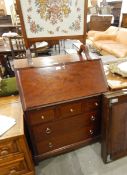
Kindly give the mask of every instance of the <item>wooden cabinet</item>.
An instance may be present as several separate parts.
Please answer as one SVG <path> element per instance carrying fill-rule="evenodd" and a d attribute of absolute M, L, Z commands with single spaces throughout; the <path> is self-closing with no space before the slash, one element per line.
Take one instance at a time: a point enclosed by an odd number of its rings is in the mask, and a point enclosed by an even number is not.
<path fill-rule="evenodd" d="M 100 60 L 87 61 L 67 63 L 55 65 L 49 67 L 17 69 L 16 74 L 17 82 L 19 87 L 20 95 L 24 112 L 24 119 L 28 137 L 30 147 L 31 147 L 33 158 L 35 161 L 37 163 L 43 159 L 55 155 L 72 150 L 93 142 L 100 136 L 101 108 L 101 94 L 107 90 L 107 86 L 103 72 L 102 65 Z"/>
<path fill-rule="evenodd" d="M 127 28 L 127 13 L 122 13 L 122 16 L 121 27 L 126 28 Z"/>
<path fill-rule="evenodd" d="M 16 124 L 0 137 L 0 174 L 3 175 L 10 175 L 14 174 L 23 175 L 34 175 L 34 168 L 28 146 L 25 139 L 23 128 L 23 115 L 21 106 L 20 102 L 19 97 L 13 96 L 9 96 L 11 97 L 1 97 L 0 102 L 0 114 L 10 116 L 16 119 Z"/>
<path fill-rule="evenodd" d="M 106 163 L 117 159 L 126 155 L 127 155 L 127 112 L 127 91 L 123 89 L 124 90 L 122 90 L 111 92 L 104 94 L 103 99 L 103 107 L 102 126 L 102 157 L 104 162 Z"/>
<path fill-rule="evenodd" d="M 63 149 L 63 151 L 68 148 L 72 149 L 76 146 L 79 146 L 87 144 L 91 142 L 97 138 L 100 134 L 101 117 L 100 113 L 101 107 L 101 94 L 100 96 L 90 97 L 92 98 L 85 99 L 78 101 L 55 105 L 50 108 L 45 108 L 39 109 L 25 113 L 26 120 L 29 125 L 29 132 L 31 133 L 32 141 L 34 145 L 36 157 L 37 161 L 44 158 L 60 153 Z"/>

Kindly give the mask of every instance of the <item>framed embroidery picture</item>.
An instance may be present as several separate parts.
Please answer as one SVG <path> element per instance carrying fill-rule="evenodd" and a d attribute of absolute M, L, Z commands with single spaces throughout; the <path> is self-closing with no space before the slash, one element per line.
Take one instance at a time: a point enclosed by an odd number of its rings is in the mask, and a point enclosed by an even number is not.
<path fill-rule="evenodd" d="M 87 6 L 88 0 L 16 0 L 17 6 L 18 9 L 21 22 L 22 32 L 25 39 L 26 45 L 28 47 L 33 43 L 39 41 L 57 40 L 66 39 L 78 39 L 84 42 L 85 42 L 86 34 L 86 26 Z"/>

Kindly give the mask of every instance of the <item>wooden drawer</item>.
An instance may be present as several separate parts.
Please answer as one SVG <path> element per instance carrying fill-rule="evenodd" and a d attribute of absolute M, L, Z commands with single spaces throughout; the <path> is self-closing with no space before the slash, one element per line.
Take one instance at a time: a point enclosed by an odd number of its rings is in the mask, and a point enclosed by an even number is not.
<path fill-rule="evenodd" d="M 82 113 L 82 106 L 81 102 L 76 102 L 74 103 L 75 102 L 61 105 L 57 108 L 59 111 L 60 112 L 59 117 L 61 118 L 65 118 L 71 116 L 77 115 Z"/>
<path fill-rule="evenodd" d="M 1 141 L 0 144 L 0 161 L 4 158 L 6 157 L 4 156 L 9 156 L 13 154 L 19 153 L 20 152 L 18 144 L 18 140 L 10 140 L 8 141 Z"/>
<path fill-rule="evenodd" d="M 96 110 L 99 110 L 101 107 L 101 99 L 98 95 L 97 97 L 89 98 L 83 101 L 83 106 L 84 112 L 88 112 Z"/>
<path fill-rule="evenodd" d="M 96 123 L 95 125 L 83 127 L 78 128 L 67 133 L 67 132 L 60 135 L 59 133 L 57 136 L 53 137 L 51 137 L 47 140 L 43 140 L 39 142 L 38 141 L 36 145 L 38 154 L 40 154 L 58 149 L 63 147 L 69 145 L 82 141 L 84 141 L 91 138 L 91 139 L 97 135 L 98 135 L 100 131 L 99 126 L 98 128 Z"/>
<path fill-rule="evenodd" d="M 38 110 L 33 110 L 26 113 L 28 116 L 27 116 L 29 119 L 29 124 L 33 125 L 42 123 L 50 121 L 54 119 L 54 114 L 55 116 L 54 112 L 55 113 L 54 109 L 36 109 Z"/>
<path fill-rule="evenodd" d="M 0 175 L 21 175 L 27 173 L 29 171 L 27 167 L 26 163 L 23 156 L 20 156 L 16 161 L 14 158 L 14 160 L 10 162 L 6 162 L 6 164 L 1 164 L 0 167 Z"/>
<path fill-rule="evenodd" d="M 61 135 L 65 133 L 69 133 L 71 131 L 76 129 L 77 130 L 88 125 L 95 124 L 93 123 L 100 122 L 100 113 L 94 112 L 92 113 L 86 114 L 82 114 L 78 116 L 71 118 L 66 119 L 57 121 L 58 122 L 50 123 L 49 123 L 33 126 L 32 132 L 33 130 L 33 135 L 36 141 L 52 138 L 50 137 L 56 137 L 57 135 Z"/>

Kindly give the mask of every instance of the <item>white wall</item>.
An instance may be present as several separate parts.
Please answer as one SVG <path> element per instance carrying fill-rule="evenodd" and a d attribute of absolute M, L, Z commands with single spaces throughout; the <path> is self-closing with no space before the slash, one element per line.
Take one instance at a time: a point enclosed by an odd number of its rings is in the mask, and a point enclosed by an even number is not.
<path fill-rule="evenodd" d="M 4 0 L 5 2 L 6 9 L 7 11 L 7 15 L 11 15 L 10 8 L 10 7 L 13 3 L 13 0 Z"/>
<path fill-rule="evenodd" d="M 127 0 L 122 0 L 122 5 L 121 12 L 123 13 L 127 13 Z"/>

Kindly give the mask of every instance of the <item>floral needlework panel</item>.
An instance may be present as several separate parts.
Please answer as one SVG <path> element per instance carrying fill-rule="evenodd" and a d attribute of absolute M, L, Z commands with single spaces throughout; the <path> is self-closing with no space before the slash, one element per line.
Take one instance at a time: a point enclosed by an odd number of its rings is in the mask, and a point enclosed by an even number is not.
<path fill-rule="evenodd" d="M 44 37 L 64 36 L 68 36 L 83 35 L 84 29 L 84 8 L 85 0 L 20 0 L 23 17 L 27 36 L 27 38 Z"/>

